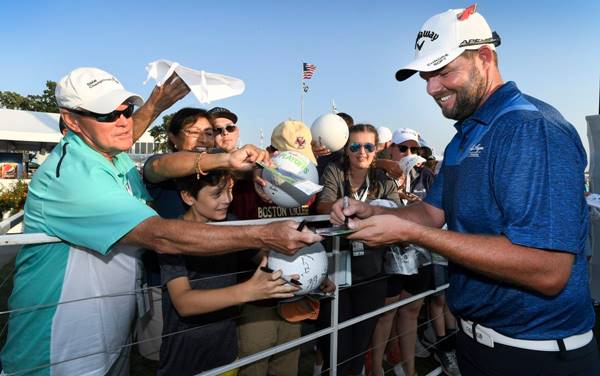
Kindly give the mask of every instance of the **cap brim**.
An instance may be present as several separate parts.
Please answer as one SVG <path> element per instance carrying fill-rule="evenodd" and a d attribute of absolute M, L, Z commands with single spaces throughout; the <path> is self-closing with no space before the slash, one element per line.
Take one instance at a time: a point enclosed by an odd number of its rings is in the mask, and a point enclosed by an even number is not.
<path fill-rule="evenodd" d="M 442 54 L 432 54 L 420 57 L 414 60 L 410 63 L 396 72 L 395 76 L 397 81 L 403 81 L 407 79 L 417 72 L 428 72 L 440 69 L 458 57 L 467 48 L 460 47 Z"/>
<path fill-rule="evenodd" d="M 112 112 L 124 102 L 128 102 L 138 106 L 142 106 L 144 102 L 141 96 L 124 90 L 116 90 L 99 97 L 92 101 L 89 101 L 80 105 L 81 108 L 99 114 L 106 114 Z"/>

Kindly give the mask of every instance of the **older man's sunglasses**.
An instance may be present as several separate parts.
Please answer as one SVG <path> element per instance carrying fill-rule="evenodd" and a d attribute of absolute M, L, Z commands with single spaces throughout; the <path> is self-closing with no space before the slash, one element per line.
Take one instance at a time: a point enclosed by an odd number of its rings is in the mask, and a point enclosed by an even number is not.
<path fill-rule="evenodd" d="M 224 131 L 227 131 L 227 133 L 232 133 L 236 131 L 237 127 L 236 125 L 231 124 L 223 127 L 217 127 L 213 128 L 215 137 L 217 135 L 222 135 Z"/>
<path fill-rule="evenodd" d="M 90 111 L 82 110 L 69 109 L 70 112 L 83 116 L 91 117 L 95 119 L 96 121 L 101 122 L 115 122 L 122 114 L 126 118 L 130 118 L 134 111 L 134 104 L 129 104 L 127 108 L 123 110 L 115 110 L 109 113 L 105 114 L 101 114 L 95 113 Z"/>

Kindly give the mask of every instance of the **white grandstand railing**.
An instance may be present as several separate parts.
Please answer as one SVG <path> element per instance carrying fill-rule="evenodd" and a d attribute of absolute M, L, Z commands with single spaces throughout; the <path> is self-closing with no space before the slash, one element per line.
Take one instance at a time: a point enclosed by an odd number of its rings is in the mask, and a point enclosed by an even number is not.
<path fill-rule="evenodd" d="M 6 234 L 9 230 L 13 228 L 19 224 L 23 221 L 24 213 L 23 209 L 15 214 L 7 218 L 0 221 L 0 234 Z"/>
<path fill-rule="evenodd" d="M 255 362 L 273 355 L 315 340 L 326 335 L 330 335 L 330 354 L 329 365 L 338 365 L 337 358 L 337 340 L 339 330 L 405 305 L 417 300 L 447 289 L 448 283 L 433 290 L 429 290 L 345 321 L 340 323 L 338 319 L 338 306 L 339 292 L 337 288 L 333 294 L 331 308 L 331 323 L 329 327 L 273 347 L 239 359 L 229 364 L 198 374 L 204 376 L 214 376 Z M 2 247 L 24 245 L 61 242 L 61 239 L 41 233 L 31 233 L 27 234 L 10 234 L 0 235 L 0 253 L 2 253 Z M 330 220 L 328 215 L 280 218 L 212 223 L 212 225 L 252 225 L 263 224 L 275 221 L 288 220 L 314 222 L 322 222 Z M 334 259 L 333 265 L 337 266 L 342 253 L 339 248 L 339 238 L 334 239 L 330 257 Z M 339 271 L 335 267 L 330 278 L 339 287 Z M 441 367 L 437 367 L 425 376 L 435 376 L 442 373 Z M 337 375 L 337 367 L 331 366 L 330 375 Z"/>

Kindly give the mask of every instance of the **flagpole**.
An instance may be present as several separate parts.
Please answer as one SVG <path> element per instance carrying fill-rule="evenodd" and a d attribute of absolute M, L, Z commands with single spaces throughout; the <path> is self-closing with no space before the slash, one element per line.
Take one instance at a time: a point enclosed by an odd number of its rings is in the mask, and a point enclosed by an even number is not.
<path fill-rule="evenodd" d="M 304 100 L 304 96 L 305 92 L 304 87 L 304 63 L 302 63 L 301 78 L 301 105 L 300 120 L 303 121 L 303 116 Z"/>

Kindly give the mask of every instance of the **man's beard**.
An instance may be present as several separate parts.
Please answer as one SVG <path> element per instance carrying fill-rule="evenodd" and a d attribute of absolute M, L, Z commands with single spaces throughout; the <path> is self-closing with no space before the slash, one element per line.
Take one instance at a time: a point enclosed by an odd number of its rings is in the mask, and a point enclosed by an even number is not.
<path fill-rule="evenodd" d="M 481 103 L 482 98 L 485 96 L 486 89 L 486 85 L 483 77 L 473 65 L 469 75 L 469 81 L 461 88 L 453 90 L 456 95 L 455 105 L 451 108 L 445 109 L 442 106 L 442 113 L 447 118 L 460 121 L 465 119 L 474 113 Z"/>

